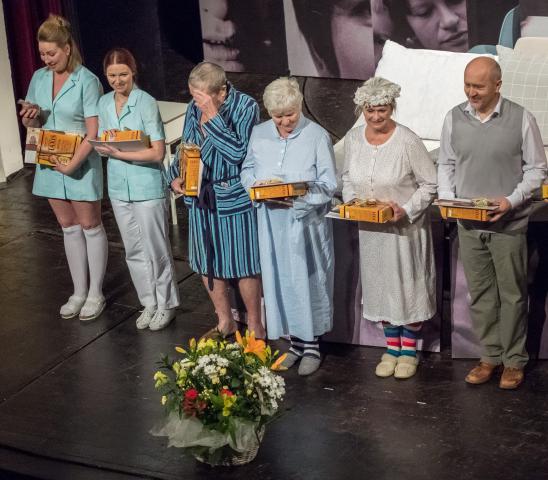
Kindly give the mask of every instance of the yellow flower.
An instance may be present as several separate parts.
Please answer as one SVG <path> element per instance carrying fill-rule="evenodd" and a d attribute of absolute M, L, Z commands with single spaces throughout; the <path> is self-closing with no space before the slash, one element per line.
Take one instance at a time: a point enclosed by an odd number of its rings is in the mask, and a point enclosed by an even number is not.
<path fill-rule="evenodd" d="M 167 401 L 167 395 L 166 397 L 165 395 L 161 397 L 161 401 L 162 405 L 165 405 Z"/>
<path fill-rule="evenodd" d="M 184 354 L 187 353 L 182 347 L 176 346 L 175 349 L 178 353 Z"/>
<path fill-rule="evenodd" d="M 247 330 L 244 338 L 243 339 L 237 330 L 236 333 L 236 340 L 238 344 L 244 348 L 244 353 L 248 353 L 253 354 L 259 358 L 263 363 L 266 361 L 267 351 L 266 345 L 264 341 L 255 339 L 255 334 L 253 330 L 250 334 Z"/>
<path fill-rule="evenodd" d="M 228 394 L 221 392 L 221 396 L 223 400 L 223 408 L 222 415 L 226 417 L 230 415 L 230 411 L 233 405 L 235 404 L 236 400 L 236 396 L 232 394 Z"/>
<path fill-rule="evenodd" d="M 168 380 L 168 377 L 163 372 L 159 371 L 157 371 L 154 376 L 154 380 L 156 380 L 155 388 L 159 388 L 161 386 L 166 384 Z"/>
<path fill-rule="evenodd" d="M 191 338 L 189 342 L 189 345 L 192 351 L 193 350 L 196 348 L 196 340 L 193 338 Z"/>
<path fill-rule="evenodd" d="M 220 380 L 218 376 L 213 376 L 211 380 L 212 384 L 216 384 L 220 383 Z"/>
<path fill-rule="evenodd" d="M 285 359 L 287 357 L 287 353 L 285 353 L 282 355 L 272 364 L 271 369 L 271 370 L 276 371 L 282 371 L 287 370 L 287 368 L 281 364 Z"/>
<path fill-rule="evenodd" d="M 226 367 L 225 369 L 224 367 L 220 369 L 220 374 L 222 375 L 226 375 L 227 372 Z"/>
<path fill-rule="evenodd" d="M 173 371 L 178 375 L 181 369 L 181 366 L 179 362 L 174 362 L 172 366 Z"/>
<path fill-rule="evenodd" d="M 215 349 L 217 346 L 217 342 L 209 337 L 207 340 L 202 338 L 198 342 L 197 350 L 200 351 L 206 348 L 208 348 Z"/>

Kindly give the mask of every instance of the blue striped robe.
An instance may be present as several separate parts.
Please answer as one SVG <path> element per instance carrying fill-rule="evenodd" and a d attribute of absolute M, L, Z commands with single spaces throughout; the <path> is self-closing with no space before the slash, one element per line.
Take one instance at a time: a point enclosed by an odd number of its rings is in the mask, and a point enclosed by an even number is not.
<path fill-rule="evenodd" d="M 240 180 L 241 164 L 246 156 L 248 143 L 253 127 L 259 121 L 259 108 L 254 99 L 238 91 L 229 84 L 227 98 L 220 108 L 218 115 L 203 125 L 204 135 L 200 128 L 201 113 L 192 100 L 188 106 L 182 137 L 185 142 L 191 142 L 201 146 L 201 157 L 203 165 L 202 188 L 207 181 L 218 182 L 213 184 L 216 200 L 216 207 L 214 211 L 198 208 L 196 197 L 185 196 L 184 201 L 189 210 L 189 262 L 192 269 L 202 275 L 208 275 L 206 245 L 206 221 L 210 225 L 213 242 L 213 277 L 226 279 L 247 277 L 259 274 L 260 270 L 256 216 L 252 203 Z M 179 175 L 179 164 L 177 159 L 171 164 L 168 174 L 169 183 Z"/>

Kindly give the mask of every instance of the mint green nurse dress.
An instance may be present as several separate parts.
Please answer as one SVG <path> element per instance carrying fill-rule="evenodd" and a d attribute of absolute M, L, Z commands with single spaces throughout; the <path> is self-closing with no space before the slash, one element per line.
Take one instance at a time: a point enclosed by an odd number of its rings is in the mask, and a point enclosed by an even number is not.
<path fill-rule="evenodd" d="M 140 130 L 149 136 L 151 142 L 165 140 L 165 134 L 157 103 L 154 97 L 136 87 L 131 91 L 126 103 L 118 117 L 116 110 L 113 92 L 106 93 L 99 101 L 99 136 L 103 131 L 112 129 L 123 130 Z M 107 169 L 108 173 L 108 190 L 109 198 L 122 201 L 141 201 L 166 198 L 167 185 L 162 164 L 150 162 L 131 162 L 109 157 Z"/>
<path fill-rule="evenodd" d="M 79 65 L 70 75 L 54 99 L 52 99 L 53 85 L 53 72 L 45 67 L 36 71 L 31 80 L 26 98 L 27 101 L 38 105 L 41 109 L 42 129 L 57 130 L 86 134 L 85 119 L 91 117 L 98 116 L 98 101 L 102 94 L 102 87 L 98 78 L 85 67 Z M 101 199 L 103 195 L 103 178 L 101 157 L 93 150 L 72 175 L 65 175 L 50 167 L 37 164 L 32 192 L 36 195 L 50 198 L 65 199 L 81 201 L 95 201 Z"/>

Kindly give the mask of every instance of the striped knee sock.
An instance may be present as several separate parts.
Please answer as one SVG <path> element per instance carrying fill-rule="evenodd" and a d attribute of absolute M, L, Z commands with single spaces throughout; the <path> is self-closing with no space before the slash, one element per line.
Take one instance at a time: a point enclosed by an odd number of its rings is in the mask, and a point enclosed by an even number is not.
<path fill-rule="evenodd" d="M 384 333 L 386 338 L 387 348 L 386 353 L 398 357 L 400 354 L 401 346 L 400 337 L 400 333 L 401 327 L 388 324 L 383 324 Z"/>
<path fill-rule="evenodd" d="M 289 351 L 300 357 L 306 356 L 310 356 L 320 358 L 319 346 L 318 337 L 314 337 L 314 341 L 306 341 L 294 336 L 290 336 L 291 346 Z"/>
<path fill-rule="evenodd" d="M 416 349 L 417 339 L 419 335 L 420 331 L 422 327 L 422 322 L 417 325 L 412 324 L 403 326 L 401 336 L 401 355 L 406 356 L 417 357 Z"/>

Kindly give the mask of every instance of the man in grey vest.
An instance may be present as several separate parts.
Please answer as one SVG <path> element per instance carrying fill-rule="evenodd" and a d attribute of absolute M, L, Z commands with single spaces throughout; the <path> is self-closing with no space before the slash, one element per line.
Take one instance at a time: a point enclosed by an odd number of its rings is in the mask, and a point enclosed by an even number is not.
<path fill-rule="evenodd" d="M 515 389 L 522 383 L 524 368 L 528 360 L 526 348 L 528 302 L 527 289 L 527 257 L 526 234 L 532 192 L 539 188 L 546 174 L 546 157 L 539 129 L 532 114 L 519 105 L 500 96 L 501 70 L 497 62 L 487 57 L 477 57 L 466 66 L 464 77 L 464 91 L 469 101 L 453 108 L 446 116 L 442 132 L 438 168 L 438 195 L 440 199 L 465 198 L 469 199 L 487 197 L 497 206 L 488 222 L 459 221 L 458 230 L 461 258 L 471 297 L 470 308 L 474 330 L 481 343 L 482 355 L 479 364 L 469 372 L 464 381 L 473 384 L 488 382 L 499 365 L 504 367 L 499 386 L 504 389 Z"/>

